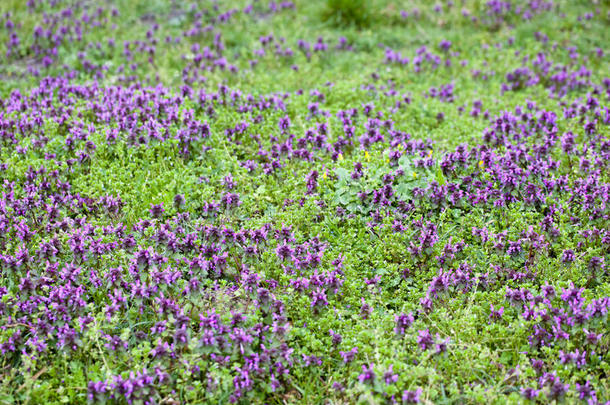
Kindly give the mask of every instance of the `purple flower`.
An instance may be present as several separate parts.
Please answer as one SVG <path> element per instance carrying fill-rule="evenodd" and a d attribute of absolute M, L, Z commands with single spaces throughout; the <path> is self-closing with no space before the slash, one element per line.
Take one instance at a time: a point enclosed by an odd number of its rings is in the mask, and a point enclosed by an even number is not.
<path fill-rule="evenodd" d="M 550 389 L 549 397 L 555 399 L 557 399 L 563 396 L 567 392 L 569 388 L 569 384 L 564 384 L 558 379 L 552 383 Z"/>
<path fill-rule="evenodd" d="M 394 374 L 393 371 L 393 365 L 390 365 L 388 369 L 384 374 L 384 380 L 387 385 L 389 385 L 397 382 L 398 378 L 398 374 Z"/>
<path fill-rule="evenodd" d="M 342 351 L 339 352 L 341 356 L 343 359 L 344 363 L 349 363 L 354 360 L 355 356 L 358 352 L 358 348 L 356 347 L 355 347 L 350 350 L 346 352 Z"/>
<path fill-rule="evenodd" d="M 541 372 L 544 366 L 544 361 L 539 359 L 530 359 L 531 364 L 533 369 L 534 369 L 539 372 Z"/>
<path fill-rule="evenodd" d="M 165 211 L 163 207 L 163 203 L 159 203 L 161 204 L 151 205 L 151 206 L 150 210 L 149 210 L 152 217 L 155 218 L 160 218 L 163 214 Z"/>
<path fill-rule="evenodd" d="M 346 389 L 345 388 L 342 384 L 338 382 L 334 382 L 332 386 L 333 389 L 338 392 L 342 392 Z"/>
<path fill-rule="evenodd" d="M 436 334 L 436 338 L 437 342 L 435 346 L 436 350 L 435 354 L 439 354 L 443 353 L 447 351 L 447 347 L 450 341 L 450 338 L 440 339 L 439 334 Z"/>
<path fill-rule="evenodd" d="M 602 336 L 602 334 L 597 334 L 594 332 L 590 332 L 586 329 L 583 329 L 584 333 L 586 334 L 586 338 L 589 343 L 592 344 L 596 344 L 601 340 Z"/>
<path fill-rule="evenodd" d="M 185 203 L 185 200 L 184 195 L 178 194 L 174 196 L 174 204 L 175 208 L 179 209 L 183 207 Z"/>
<path fill-rule="evenodd" d="M 420 402 L 420 397 L 423 390 L 422 388 L 418 388 L 414 391 L 406 391 L 408 390 L 403 391 L 402 396 L 402 400 L 403 404 L 415 404 Z"/>
<path fill-rule="evenodd" d="M 294 249 L 290 246 L 284 240 L 283 244 L 277 246 L 276 251 L 277 256 L 281 259 L 285 260 L 290 257 L 294 254 Z"/>
<path fill-rule="evenodd" d="M 529 387 L 525 387 L 527 388 L 521 388 L 521 393 L 526 399 L 530 400 L 534 399 L 539 396 L 540 390 Z"/>
<path fill-rule="evenodd" d="M 108 384 L 104 381 L 95 382 L 93 381 L 89 381 L 87 389 L 88 391 L 88 398 L 92 401 L 101 400 L 104 398 L 104 394 L 109 390 Z"/>
<path fill-rule="evenodd" d="M 570 263 L 574 261 L 575 260 L 575 256 L 574 251 L 570 249 L 567 249 L 563 251 L 562 258 L 562 262 L 565 263 Z"/>
<path fill-rule="evenodd" d="M 340 334 L 336 333 L 331 329 L 330 331 L 329 329 L 329 333 L 332 338 L 332 343 L 334 346 L 338 346 L 342 341 L 342 337 Z"/>
<path fill-rule="evenodd" d="M 228 190 L 231 190 L 236 187 L 236 184 L 231 174 L 230 174 L 226 176 L 225 176 L 222 181 L 223 186 Z"/>
<path fill-rule="evenodd" d="M 590 259 L 590 260 L 588 264 L 588 268 L 591 272 L 595 272 L 603 269 L 604 267 L 604 259 L 605 258 L 601 257 L 602 258 L 595 256 Z"/>
<path fill-rule="evenodd" d="M 365 302 L 364 298 L 361 298 L 362 305 L 360 309 L 360 314 L 363 319 L 368 319 L 369 315 L 372 313 L 373 309 L 369 304 Z"/>
<path fill-rule="evenodd" d="M 278 125 L 281 132 L 284 133 L 288 130 L 291 124 L 290 117 L 287 115 L 279 119 Z"/>
<path fill-rule="evenodd" d="M 241 203 L 239 195 L 235 193 L 225 193 L 221 198 L 221 202 L 222 206 L 228 209 L 237 207 L 242 204 Z"/>
<path fill-rule="evenodd" d="M 560 360 L 562 364 L 575 363 L 579 369 L 586 365 L 586 351 L 580 352 L 578 348 L 573 352 L 569 352 L 567 353 L 560 350 L 559 355 L 560 353 Z"/>
<path fill-rule="evenodd" d="M 568 132 L 564 134 L 564 135 L 561 139 L 561 143 L 563 151 L 567 154 L 570 154 L 573 150 L 575 142 L 574 141 L 574 135 L 570 132 Z"/>
<path fill-rule="evenodd" d="M 418 333 L 417 342 L 419 346 L 422 350 L 426 350 L 431 347 L 434 343 L 433 337 L 431 335 L 428 329 L 424 329 L 426 330 L 419 330 Z"/>
<path fill-rule="evenodd" d="M 594 389 L 591 385 L 589 381 L 588 380 L 583 384 L 576 383 L 576 391 L 577 391 L 579 395 L 579 399 L 583 400 L 589 398 L 595 398 L 596 394 L 595 390 Z"/>
<path fill-rule="evenodd" d="M 312 291 L 311 303 L 311 307 L 316 309 L 320 307 L 323 307 L 329 305 L 327 298 L 326 292 L 322 289 L 321 288 L 317 288 L 313 293 Z"/>
<path fill-rule="evenodd" d="M 153 358 L 161 357 L 167 354 L 170 350 L 170 348 L 167 342 L 162 342 L 164 343 L 160 343 L 153 349 L 152 349 L 150 353 Z"/>
<path fill-rule="evenodd" d="M 314 171 L 311 171 L 306 180 L 307 182 L 307 194 L 309 195 L 314 193 L 317 187 L 318 172 L 316 170 L 312 170 Z"/>
<path fill-rule="evenodd" d="M 404 335 L 406 331 L 406 329 L 410 327 L 414 321 L 413 313 L 412 312 L 408 314 L 401 314 L 396 316 L 395 318 L 396 326 L 394 330 L 397 335 Z"/>
<path fill-rule="evenodd" d="M 550 298 L 554 296 L 555 294 L 555 290 L 553 286 L 547 284 L 542 287 L 542 291 L 545 298 Z"/>
<path fill-rule="evenodd" d="M 373 369 L 373 364 L 369 364 L 368 368 L 366 365 L 362 365 L 362 369 L 363 371 L 358 377 L 359 381 L 362 383 L 367 383 L 372 384 L 375 378 L 375 375 Z"/>
<path fill-rule="evenodd" d="M 492 320 L 500 320 L 502 317 L 504 311 L 504 307 L 499 308 L 501 309 L 495 310 L 493 304 L 491 304 L 491 306 L 489 318 Z"/>

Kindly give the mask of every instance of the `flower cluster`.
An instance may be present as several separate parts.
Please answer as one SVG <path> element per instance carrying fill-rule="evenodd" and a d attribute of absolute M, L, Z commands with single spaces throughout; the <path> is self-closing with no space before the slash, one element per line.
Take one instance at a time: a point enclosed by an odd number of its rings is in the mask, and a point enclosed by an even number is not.
<path fill-rule="evenodd" d="M 0 50 L 6 59 L 0 67 L 0 271 L 0 391 L 15 402 L 238 403 L 314 402 L 322 398 L 343 404 L 364 400 L 373 403 L 584 401 L 594 405 L 610 399 L 607 385 L 610 295 L 610 84 L 607 51 L 590 48 L 610 17 L 607 5 L 555 4 L 550 1 L 486 1 L 457 10 L 453 0 L 397 12 L 392 6 L 368 15 L 369 4 L 355 10 L 350 2 L 326 25 L 312 23 L 323 12 L 303 1 L 170 2 L 112 7 L 101 1 L 30 0 L 0 16 Z M 349 15 L 379 25 L 355 37 L 332 25 Z M 395 34 L 420 38 L 415 45 L 396 40 Z M 393 27 L 383 30 L 377 17 Z"/>

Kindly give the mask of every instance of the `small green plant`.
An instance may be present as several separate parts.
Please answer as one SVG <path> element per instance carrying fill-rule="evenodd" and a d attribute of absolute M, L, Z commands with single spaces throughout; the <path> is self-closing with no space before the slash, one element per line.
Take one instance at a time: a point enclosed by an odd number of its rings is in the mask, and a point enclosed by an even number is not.
<path fill-rule="evenodd" d="M 364 28 L 370 26 L 372 21 L 372 14 L 369 6 L 367 0 L 327 0 L 322 16 L 323 20 L 331 23 L 337 26 L 344 27 L 351 27 Z"/>

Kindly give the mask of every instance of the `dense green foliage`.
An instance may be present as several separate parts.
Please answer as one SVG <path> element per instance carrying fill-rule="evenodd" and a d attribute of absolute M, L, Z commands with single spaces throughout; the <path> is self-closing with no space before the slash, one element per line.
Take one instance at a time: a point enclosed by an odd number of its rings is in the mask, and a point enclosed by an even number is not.
<path fill-rule="evenodd" d="M 445 2 L 374 0 L 185 2 L 154 0 L 3 0 L 0 7 L 0 173 L 0 403 L 228 403 L 496 403 L 610 401 L 610 138 L 610 60 L 607 48 L 610 5 L 603 1 L 461 1 Z"/>

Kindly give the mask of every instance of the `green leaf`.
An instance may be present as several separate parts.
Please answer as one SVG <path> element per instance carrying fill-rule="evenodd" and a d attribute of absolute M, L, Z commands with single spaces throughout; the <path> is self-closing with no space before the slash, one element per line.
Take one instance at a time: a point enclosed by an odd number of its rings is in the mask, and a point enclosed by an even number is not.
<path fill-rule="evenodd" d="M 344 181 L 348 179 L 350 175 L 350 173 L 347 169 L 340 167 L 336 168 L 335 169 L 335 173 L 339 178 L 340 180 L 344 180 Z"/>

